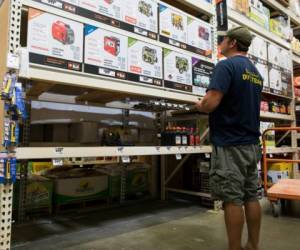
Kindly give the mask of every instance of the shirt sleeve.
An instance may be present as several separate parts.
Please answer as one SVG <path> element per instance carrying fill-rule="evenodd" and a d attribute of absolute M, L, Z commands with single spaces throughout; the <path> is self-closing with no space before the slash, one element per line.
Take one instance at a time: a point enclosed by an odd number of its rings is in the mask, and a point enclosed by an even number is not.
<path fill-rule="evenodd" d="M 233 73 L 232 72 L 233 70 L 228 60 L 224 60 L 224 61 L 219 62 L 216 66 L 213 72 L 210 84 L 207 89 L 207 91 L 212 90 L 217 90 L 225 94 L 227 93 L 230 87 L 232 81 L 232 77 Z"/>

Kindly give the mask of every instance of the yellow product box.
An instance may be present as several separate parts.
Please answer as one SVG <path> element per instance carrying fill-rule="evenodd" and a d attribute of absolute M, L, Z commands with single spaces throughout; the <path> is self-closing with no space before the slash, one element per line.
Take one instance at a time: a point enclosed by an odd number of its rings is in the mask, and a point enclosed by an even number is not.
<path fill-rule="evenodd" d="M 281 37 L 283 37 L 283 35 L 280 22 L 278 20 L 274 19 L 270 19 L 270 26 L 269 24 L 270 30 L 271 32 Z"/>
<path fill-rule="evenodd" d="M 29 162 L 28 165 L 29 173 L 37 175 L 40 175 L 43 171 L 48 170 L 52 168 L 53 168 L 53 166 L 52 162 Z"/>
<path fill-rule="evenodd" d="M 278 163 L 273 163 L 269 165 L 268 169 L 272 171 L 288 171 L 289 173 L 289 177 L 292 177 L 293 169 L 293 164 L 291 163 L 280 162 Z"/>

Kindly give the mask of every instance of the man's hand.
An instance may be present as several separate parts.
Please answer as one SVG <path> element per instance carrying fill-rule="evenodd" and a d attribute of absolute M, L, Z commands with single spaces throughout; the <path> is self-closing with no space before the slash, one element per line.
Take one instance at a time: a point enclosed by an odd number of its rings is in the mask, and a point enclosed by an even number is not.
<path fill-rule="evenodd" d="M 195 104 L 196 109 L 200 112 L 209 113 L 213 112 L 219 105 L 224 95 L 221 91 L 215 90 L 209 90 L 206 95 L 205 97 Z"/>

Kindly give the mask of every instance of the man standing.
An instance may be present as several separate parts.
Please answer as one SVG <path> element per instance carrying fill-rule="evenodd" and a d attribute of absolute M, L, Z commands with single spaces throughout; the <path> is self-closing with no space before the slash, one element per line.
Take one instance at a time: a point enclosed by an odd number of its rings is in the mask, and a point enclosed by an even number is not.
<path fill-rule="evenodd" d="M 212 194 L 214 198 L 223 201 L 225 214 L 225 220 L 230 250 L 242 250 L 241 243 L 242 234 L 245 218 L 247 223 L 248 231 L 248 241 L 244 249 L 247 250 L 258 250 L 261 219 L 261 208 L 257 198 L 258 178 L 257 164 L 260 159 L 261 152 L 259 145 L 260 108 L 261 94 L 263 83 L 263 79 L 256 68 L 248 58 L 247 53 L 252 41 L 252 36 L 248 29 L 244 27 L 238 27 L 228 31 L 223 41 L 220 46 L 222 54 L 228 58 L 219 62 L 216 66 L 206 96 L 200 101 L 196 103 L 196 107 L 199 111 L 209 113 L 210 127 L 210 134 L 213 147 L 213 152 L 211 158 L 210 181 Z"/>

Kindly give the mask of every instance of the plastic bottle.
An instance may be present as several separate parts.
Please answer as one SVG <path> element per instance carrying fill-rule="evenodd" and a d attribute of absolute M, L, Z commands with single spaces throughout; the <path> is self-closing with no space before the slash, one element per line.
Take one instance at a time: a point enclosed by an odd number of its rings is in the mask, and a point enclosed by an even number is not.
<path fill-rule="evenodd" d="M 184 126 L 181 130 L 182 144 L 183 145 L 185 146 L 188 145 L 188 137 L 187 130 Z"/>
<path fill-rule="evenodd" d="M 182 142 L 181 129 L 180 127 L 177 127 L 175 131 L 175 145 L 178 146 L 182 145 Z"/>
<path fill-rule="evenodd" d="M 190 128 L 189 135 L 189 144 L 190 146 L 194 146 L 195 145 L 195 141 L 194 128 Z"/>

